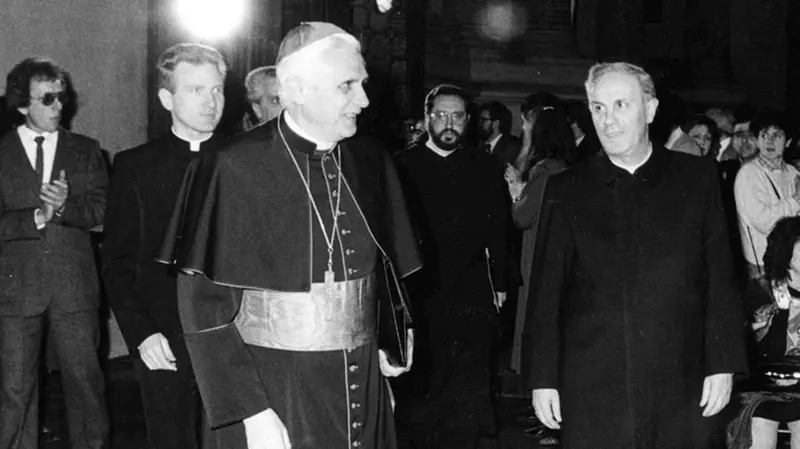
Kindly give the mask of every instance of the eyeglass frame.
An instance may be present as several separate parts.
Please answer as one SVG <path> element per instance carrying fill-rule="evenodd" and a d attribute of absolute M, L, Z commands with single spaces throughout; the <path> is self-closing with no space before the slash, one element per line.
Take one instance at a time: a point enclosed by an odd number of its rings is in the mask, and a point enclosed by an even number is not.
<path fill-rule="evenodd" d="M 48 92 L 40 97 L 31 97 L 30 100 L 33 101 L 38 101 L 44 106 L 48 107 L 52 105 L 57 99 L 61 105 L 66 104 L 69 100 L 69 94 L 64 90 L 56 92 Z"/>
<path fill-rule="evenodd" d="M 433 120 L 441 123 L 445 123 L 449 120 L 453 123 L 463 124 L 461 123 L 466 123 L 469 115 L 466 111 L 455 111 L 451 112 L 443 111 L 433 111 L 428 114 L 432 121 Z"/>

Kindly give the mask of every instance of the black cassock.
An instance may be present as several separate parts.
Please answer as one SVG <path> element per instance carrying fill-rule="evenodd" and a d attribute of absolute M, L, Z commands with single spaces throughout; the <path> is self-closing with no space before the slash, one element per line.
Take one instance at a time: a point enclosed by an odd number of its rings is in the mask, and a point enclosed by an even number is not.
<path fill-rule="evenodd" d="M 221 439 L 229 429 L 228 446 L 242 447 L 241 426 L 233 425 L 268 408 L 273 408 L 288 428 L 293 448 L 347 447 L 395 448 L 394 426 L 385 382 L 378 368 L 378 344 L 374 340 L 353 350 L 305 352 L 271 349 L 245 344 L 233 321 L 240 306 L 243 289 L 290 291 L 308 291 L 311 283 L 323 283 L 328 260 L 327 246 L 302 180 L 278 130 L 282 132 L 310 188 L 329 233 L 333 222 L 333 204 L 341 196 L 341 214 L 333 252 L 335 282 L 372 275 L 380 261 L 378 250 L 348 189 L 349 185 L 373 233 L 402 276 L 420 267 L 417 249 L 392 161 L 379 144 L 369 140 L 351 139 L 340 143 L 341 155 L 335 150 L 324 156 L 315 151 L 315 145 L 292 132 L 282 116 L 235 138 L 228 146 L 188 169 L 184 182 L 183 200 L 178 204 L 160 259 L 176 264 L 182 271 L 196 274 L 179 276 L 178 301 L 185 338 L 211 426 L 220 429 Z M 338 184 L 339 166 L 347 184 Z"/>
<path fill-rule="evenodd" d="M 742 335 L 742 304 L 732 268 L 731 253 L 714 162 L 710 160 L 673 152 L 655 147 L 649 160 L 632 175 L 613 165 L 604 153 L 548 180 L 531 277 L 532 286 L 524 336 L 523 373 L 529 388 L 558 388 L 563 412 L 562 443 L 565 448 L 623 447 L 628 448 L 703 448 L 713 424 L 701 415 L 700 401 L 704 377 L 717 373 L 741 373 L 747 371 Z"/>
<path fill-rule="evenodd" d="M 421 328 L 415 368 L 404 381 L 413 381 L 405 396 L 411 400 L 404 403 L 398 392 L 398 414 L 408 421 L 409 437 L 416 448 L 474 448 L 479 437 L 494 434 L 494 417 L 491 392 L 494 341 L 498 330 L 498 313 L 493 304 L 493 291 L 505 292 L 507 283 L 507 224 L 510 218 L 510 200 L 500 164 L 493 156 L 470 147 L 460 148 L 444 158 L 422 144 L 412 147 L 397 155 L 396 159 L 423 254 L 424 268 L 409 278 L 416 321 Z"/>

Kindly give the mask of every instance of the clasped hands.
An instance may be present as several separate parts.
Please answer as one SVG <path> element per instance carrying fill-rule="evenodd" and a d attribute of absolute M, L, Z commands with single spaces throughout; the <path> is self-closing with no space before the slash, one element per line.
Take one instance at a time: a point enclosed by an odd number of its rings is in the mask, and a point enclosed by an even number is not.
<path fill-rule="evenodd" d="M 58 212 L 62 211 L 69 195 L 69 187 L 65 171 L 61 170 L 59 174 L 59 178 L 48 183 L 43 183 L 40 190 L 40 198 L 43 203 L 42 211 L 44 222 L 48 222 L 52 220 L 53 216 Z"/>
<path fill-rule="evenodd" d="M 733 384 L 733 373 L 720 373 L 705 377 L 703 387 L 701 399 L 699 406 L 703 408 L 702 417 L 710 417 L 719 413 L 729 403 Z M 532 403 L 537 417 L 543 425 L 551 429 L 560 429 L 562 418 L 559 394 L 556 389 L 534 389 L 532 393 Z"/>

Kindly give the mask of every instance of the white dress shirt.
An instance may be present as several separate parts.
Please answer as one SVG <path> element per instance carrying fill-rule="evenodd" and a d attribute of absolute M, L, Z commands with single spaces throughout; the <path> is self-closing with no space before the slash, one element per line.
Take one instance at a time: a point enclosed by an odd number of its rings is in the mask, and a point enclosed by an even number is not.
<path fill-rule="evenodd" d="M 488 141 L 490 149 L 489 152 L 491 155 L 494 151 L 498 142 L 503 135 L 502 133 L 501 133 L 496 136 L 489 142 Z"/>
<path fill-rule="evenodd" d="M 43 136 L 45 139 L 42 145 L 44 158 L 43 165 L 43 180 L 49 182 L 52 178 L 52 173 L 58 139 L 58 131 L 54 132 L 40 134 L 35 132 L 25 125 L 17 127 L 18 136 L 19 135 L 27 156 L 32 168 L 35 170 L 36 162 L 36 151 L 37 145 L 34 139 L 39 136 Z"/>

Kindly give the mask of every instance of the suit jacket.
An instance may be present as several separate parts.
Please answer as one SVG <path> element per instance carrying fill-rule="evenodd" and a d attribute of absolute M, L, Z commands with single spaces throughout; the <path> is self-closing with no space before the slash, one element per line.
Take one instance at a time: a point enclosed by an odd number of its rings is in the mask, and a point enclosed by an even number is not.
<path fill-rule="evenodd" d="M 502 134 L 492 152 L 495 157 L 503 163 L 514 164 L 521 150 L 521 140 L 515 136 L 508 134 Z"/>
<path fill-rule="evenodd" d="M 177 306 L 176 277 L 173 269 L 156 261 L 186 170 L 192 160 L 201 153 L 212 150 L 224 140 L 216 136 L 201 144 L 199 153 L 192 153 L 188 144 L 171 133 L 135 148 L 119 153 L 115 160 L 104 230 L 103 259 L 103 278 L 110 302 L 128 346 L 132 349 L 137 348 L 150 335 L 161 332 L 175 347 L 173 339 L 180 338 L 182 333 Z"/>
<path fill-rule="evenodd" d="M 108 179 L 105 162 L 98 141 L 60 129 L 52 173 L 52 177 L 57 178 L 60 171 L 65 170 L 70 189 L 62 216 L 57 216 L 41 230 L 37 229 L 34 219 L 34 210 L 42 205 L 39 197 L 41 185 L 30 163 L 17 132 L 9 132 L 0 141 L 0 315 L 31 316 L 39 314 L 51 306 L 62 312 L 74 312 L 99 308 L 99 286 L 89 230 L 102 223 L 105 212 Z"/>

